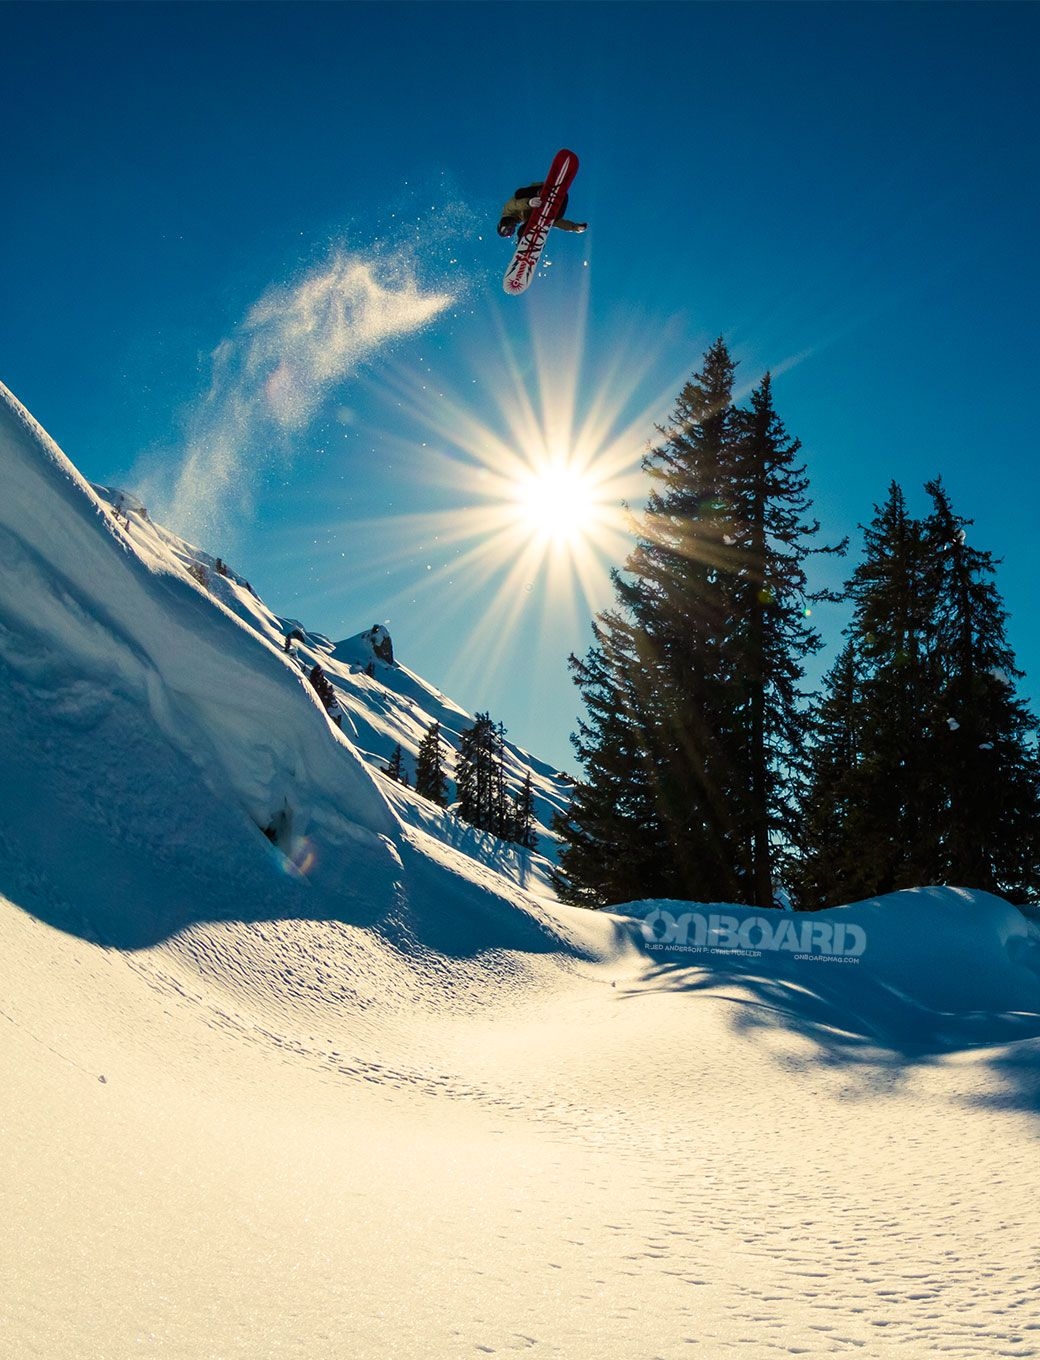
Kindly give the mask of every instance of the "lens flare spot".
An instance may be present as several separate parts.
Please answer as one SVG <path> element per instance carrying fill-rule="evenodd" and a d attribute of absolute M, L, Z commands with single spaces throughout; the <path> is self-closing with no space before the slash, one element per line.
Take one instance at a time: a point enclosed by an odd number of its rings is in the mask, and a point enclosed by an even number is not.
<path fill-rule="evenodd" d="M 295 878 L 308 876 L 316 866 L 317 860 L 316 846 L 306 836 L 293 839 L 291 850 L 277 857 L 281 869 L 287 876 Z"/>

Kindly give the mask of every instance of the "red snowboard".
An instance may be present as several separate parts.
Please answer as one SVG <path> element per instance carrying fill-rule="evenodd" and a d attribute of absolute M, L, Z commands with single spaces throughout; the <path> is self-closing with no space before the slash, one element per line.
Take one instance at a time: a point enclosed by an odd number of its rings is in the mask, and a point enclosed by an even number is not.
<path fill-rule="evenodd" d="M 540 203 L 531 213 L 521 232 L 515 253 L 504 277 L 503 286 L 507 294 L 518 295 L 527 289 L 534 274 L 541 253 L 554 221 L 559 214 L 578 169 L 578 157 L 572 152 L 563 148 L 556 154 L 540 193 Z"/>

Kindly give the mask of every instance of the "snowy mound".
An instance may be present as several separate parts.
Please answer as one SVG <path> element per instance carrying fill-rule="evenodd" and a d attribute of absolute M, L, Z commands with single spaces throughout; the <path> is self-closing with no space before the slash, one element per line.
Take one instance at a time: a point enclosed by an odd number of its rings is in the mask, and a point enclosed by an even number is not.
<path fill-rule="evenodd" d="M 771 1025 L 782 1024 L 829 1041 L 836 1036 L 882 1044 L 904 1051 L 940 1051 L 1040 1034 L 1040 930 L 1016 908 L 989 894 L 946 887 L 903 891 L 849 906 L 808 914 L 762 912 L 752 908 L 649 901 L 628 908 L 640 924 L 634 936 L 657 962 L 655 973 L 639 982 L 642 988 L 734 995 L 735 986 L 750 1005 L 759 1004 Z"/>

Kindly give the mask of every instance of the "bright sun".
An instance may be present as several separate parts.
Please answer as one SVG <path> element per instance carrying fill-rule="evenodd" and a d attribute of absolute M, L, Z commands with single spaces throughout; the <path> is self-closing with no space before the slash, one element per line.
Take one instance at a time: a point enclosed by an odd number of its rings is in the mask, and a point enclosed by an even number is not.
<path fill-rule="evenodd" d="M 592 478 L 561 459 L 524 475 L 516 484 L 516 503 L 522 518 L 530 530 L 548 539 L 575 542 L 584 538 L 593 528 L 596 506 L 595 487 Z"/>
<path fill-rule="evenodd" d="M 502 328 L 498 348 L 474 350 L 468 387 L 458 391 L 432 370 L 390 366 L 380 377 L 388 399 L 413 422 L 416 442 L 403 438 L 400 465 L 434 489 L 439 508 L 369 522 L 373 538 L 365 557 L 372 578 L 385 590 L 384 579 L 417 559 L 425 572 L 417 587 L 414 569 L 387 607 L 429 599 L 430 627 L 441 627 L 448 612 L 462 623 L 485 675 L 513 650 L 518 627 L 539 627 L 547 634 L 576 636 L 611 599 L 610 568 L 625 561 L 633 546 L 629 504 L 645 491 L 640 452 L 675 386 L 636 400 L 657 355 L 657 346 L 642 335 L 621 343 L 599 359 L 594 383 L 583 380 L 585 312 L 580 308 L 553 326 L 531 324 L 530 342 L 521 346 Z"/>

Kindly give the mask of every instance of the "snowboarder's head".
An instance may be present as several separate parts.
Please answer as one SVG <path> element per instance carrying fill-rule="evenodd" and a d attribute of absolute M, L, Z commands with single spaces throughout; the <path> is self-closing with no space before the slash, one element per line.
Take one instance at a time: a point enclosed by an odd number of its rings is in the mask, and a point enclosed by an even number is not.
<path fill-rule="evenodd" d="M 515 219 L 503 216 L 500 220 L 497 229 L 499 235 L 504 238 L 509 238 L 513 236 L 517 224 Z"/>

